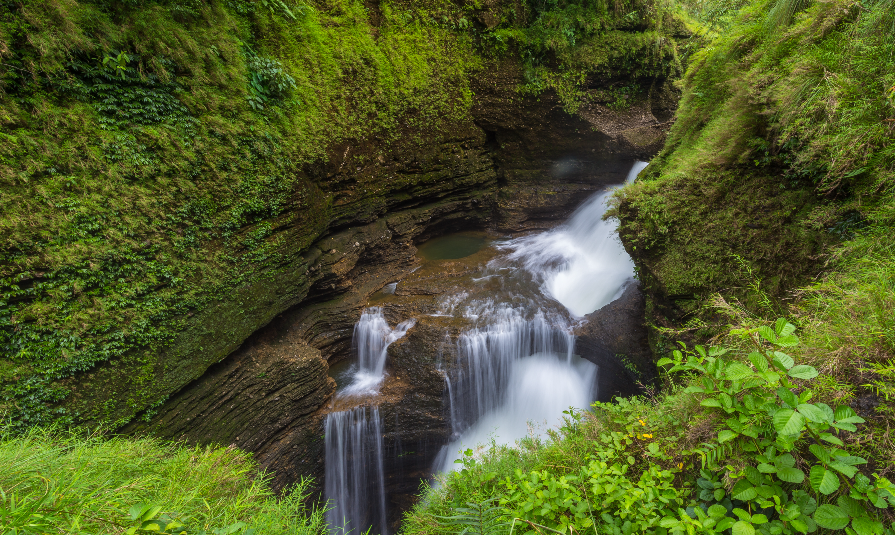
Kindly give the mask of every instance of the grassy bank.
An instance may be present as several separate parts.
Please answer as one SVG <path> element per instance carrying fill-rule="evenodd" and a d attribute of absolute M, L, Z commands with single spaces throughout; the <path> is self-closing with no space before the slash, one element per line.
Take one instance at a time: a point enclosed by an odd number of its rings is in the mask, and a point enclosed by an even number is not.
<path fill-rule="evenodd" d="M 271 534 L 288 533 L 317 534 L 326 531 L 322 512 L 303 503 L 306 485 L 301 482 L 279 499 L 270 491 L 250 456 L 235 449 L 215 447 L 193 448 L 160 442 L 152 439 L 107 438 L 34 429 L 23 435 L 11 436 L 7 428 L 0 436 L 0 532 L 23 534 L 80 533 L 236 533 Z"/>

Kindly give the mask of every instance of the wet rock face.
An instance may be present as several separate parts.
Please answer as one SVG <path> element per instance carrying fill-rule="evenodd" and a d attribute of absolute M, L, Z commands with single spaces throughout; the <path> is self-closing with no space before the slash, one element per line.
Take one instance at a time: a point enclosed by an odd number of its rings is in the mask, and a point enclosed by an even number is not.
<path fill-rule="evenodd" d="M 636 281 L 628 285 L 618 299 L 585 317 L 585 321 L 575 331 L 576 339 L 575 352 L 598 366 L 598 400 L 610 402 L 613 398 L 641 394 L 644 387 L 652 386 L 656 378 L 656 371 L 651 350 L 648 343 L 648 332 L 644 321 L 645 313 L 645 299 Z"/>

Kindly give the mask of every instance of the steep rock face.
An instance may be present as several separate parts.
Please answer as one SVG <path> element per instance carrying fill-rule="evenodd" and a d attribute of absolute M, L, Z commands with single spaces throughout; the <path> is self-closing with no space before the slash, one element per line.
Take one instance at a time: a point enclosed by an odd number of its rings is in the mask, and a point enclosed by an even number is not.
<path fill-rule="evenodd" d="M 585 317 L 585 321 L 575 330 L 576 340 L 576 353 L 599 366 L 598 381 L 598 400 L 611 401 L 614 397 L 641 394 L 641 388 L 652 386 L 656 373 L 653 355 L 648 343 L 648 332 L 644 321 L 645 309 L 645 299 L 637 282 L 631 282 L 619 298 Z"/>
<path fill-rule="evenodd" d="M 668 80 L 655 80 L 645 98 L 623 111 L 615 110 L 593 98 L 574 115 L 567 113 L 557 98 L 549 93 L 536 97 L 519 95 L 515 89 L 524 81 L 520 65 L 513 60 L 504 60 L 492 73 L 476 81 L 476 102 L 472 111 L 476 124 L 484 130 L 494 151 L 495 163 L 501 188 L 497 198 L 498 214 L 497 227 L 503 230 L 518 231 L 547 228 L 570 212 L 590 193 L 606 186 L 623 182 L 633 160 L 647 160 L 661 148 L 677 101 L 677 92 Z M 593 80 L 590 92 L 596 94 L 606 81 Z"/>

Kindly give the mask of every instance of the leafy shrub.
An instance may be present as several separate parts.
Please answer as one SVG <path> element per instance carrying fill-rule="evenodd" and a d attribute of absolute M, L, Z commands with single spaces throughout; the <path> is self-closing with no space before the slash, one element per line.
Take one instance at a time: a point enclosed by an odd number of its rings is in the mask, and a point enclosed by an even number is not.
<path fill-rule="evenodd" d="M 774 325 L 733 329 L 734 345 L 745 345 L 745 351 L 719 347 L 676 350 L 659 364 L 671 366 L 669 372 L 689 383 L 653 403 L 643 400 L 619 400 L 614 404 L 594 404 L 595 412 L 568 412 L 567 422 L 551 444 L 536 448 L 524 441 L 518 449 L 491 449 L 482 459 L 468 449 L 461 461 L 464 469 L 446 476 L 442 487 L 429 491 L 428 501 L 407 516 L 408 533 L 451 533 L 458 519 L 451 511 L 492 500 L 504 510 L 492 513 L 494 526 L 510 525 L 526 533 L 583 533 L 679 535 L 687 534 L 778 535 L 815 533 L 819 528 L 854 535 L 893 535 L 895 531 L 882 522 L 895 502 L 891 481 L 861 468 L 868 463 L 846 443 L 864 420 L 849 407 L 813 402 L 812 384 L 818 373 L 814 367 L 798 363 L 786 351 L 800 344 L 793 325 L 781 318 Z M 439 521 L 433 530 L 431 519 Z"/>
<path fill-rule="evenodd" d="M 759 533 L 770 535 L 814 532 L 817 527 L 836 530 L 850 526 L 859 535 L 882 535 L 885 529 L 871 508 L 886 509 L 895 503 L 892 484 L 886 478 L 876 477 L 872 480 L 859 472 L 858 465 L 866 464 L 867 460 L 850 454 L 840 436 L 841 432 L 854 432 L 864 420 L 848 406 L 830 407 L 824 403 L 812 403 L 813 391 L 796 382 L 814 379 L 819 374 L 813 366 L 795 364 L 793 357 L 779 350 L 800 344 L 793 325 L 780 318 L 773 328 L 739 329 L 733 332 L 750 341 L 754 350 L 747 355 L 750 366 L 736 359 L 723 358 L 729 352 L 721 348 L 706 350 L 700 346 L 689 352 L 674 351 L 672 359 L 661 359 L 658 364 L 674 364 L 669 372 L 697 372 L 699 377 L 684 391 L 702 396 L 701 405 L 711 409 L 724 422 L 715 443 L 719 445 L 729 444 L 733 450 L 744 454 L 742 463 L 735 464 L 721 458 L 705 457 L 700 507 L 694 509 L 696 519 L 690 512 L 663 519 L 662 526 L 683 533 L 691 525 L 707 533 L 719 533 L 732 528 L 737 535 Z M 848 492 L 840 494 L 834 503 L 820 504 L 802 489 L 790 490 L 789 485 L 799 485 L 807 482 L 820 501 L 847 486 Z M 714 492 L 719 471 L 734 485 L 726 492 Z M 797 456 L 801 466 L 811 464 L 809 475 L 797 465 Z M 703 486 L 703 480 L 711 481 L 710 486 Z"/>

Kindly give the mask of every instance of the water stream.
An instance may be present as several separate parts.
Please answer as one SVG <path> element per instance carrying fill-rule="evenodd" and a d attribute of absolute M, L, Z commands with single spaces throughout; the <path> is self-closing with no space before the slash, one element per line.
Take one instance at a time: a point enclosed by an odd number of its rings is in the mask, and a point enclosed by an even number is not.
<path fill-rule="evenodd" d="M 563 412 L 571 407 L 586 408 L 596 397 L 598 366 L 575 355 L 574 326 L 586 315 L 615 300 L 633 276 L 633 263 L 618 240 L 616 222 L 602 220 L 611 190 L 593 195 L 562 225 L 552 230 L 494 244 L 499 253 L 467 289 L 440 296 L 439 306 L 432 316 L 460 318 L 468 325 L 452 341 L 454 359 L 439 366 L 445 377 L 445 407 L 450 419 L 451 439 L 439 452 L 433 470 L 440 473 L 454 469 L 461 450 L 494 443 L 509 445 L 526 436 L 539 436 L 562 422 Z M 329 516 L 332 525 L 361 534 L 368 526 L 387 534 L 381 427 L 378 410 L 374 404 L 328 415 L 326 422 L 326 495 L 335 506 Z M 375 396 L 383 379 L 388 345 L 405 335 L 415 322 L 410 319 L 390 329 L 379 307 L 365 310 L 355 328 L 353 345 L 358 358 L 352 381 L 337 396 Z M 481 247 L 470 238 L 459 245 L 446 241 L 430 246 L 427 254 L 439 258 L 457 258 L 452 249 Z M 629 172 L 628 181 L 632 181 L 646 164 L 638 161 Z"/>
<path fill-rule="evenodd" d="M 327 522 L 339 533 L 362 533 L 370 526 L 383 535 L 387 533 L 385 479 L 383 460 L 382 427 L 378 407 L 361 405 L 347 410 L 329 413 L 325 420 L 325 496 L 332 508 L 327 512 Z M 416 322 L 412 319 L 402 322 L 393 329 L 389 326 L 380 307 L 372 307 L 364 310 L 354 330 L 351 350 L 358 359 L 347 372 L 353 375 L 351 382 L 336 393 L 339 398 L 375 396 L 385 376 L 385 364 L 388 346 L 405 335 Z"/>

